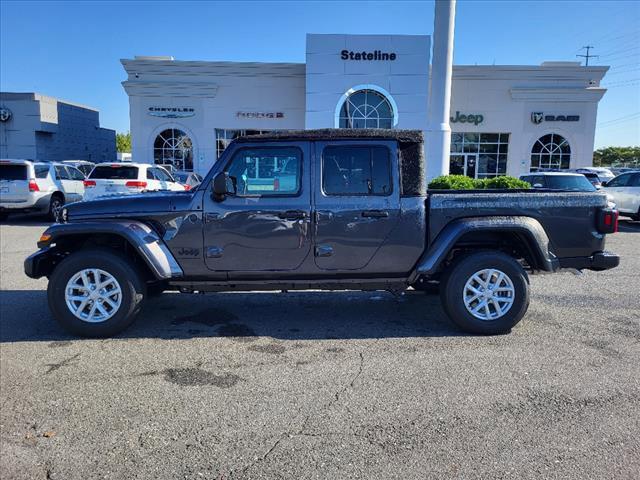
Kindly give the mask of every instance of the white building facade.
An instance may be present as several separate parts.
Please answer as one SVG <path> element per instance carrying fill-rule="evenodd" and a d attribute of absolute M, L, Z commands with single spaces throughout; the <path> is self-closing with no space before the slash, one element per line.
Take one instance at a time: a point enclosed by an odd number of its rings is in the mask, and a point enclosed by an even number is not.
<path fill-rule="evenodd" d="M 426 130 L 429 85 L 430 37 L 401 35 L 309 35 L 306 40 L 306 64 L 178 61 L 168 57 L 141 57 L 121 61 L 129 77 L 122 83 L 129 96 L 133 162 L 168 163 L 203 174 L 207 172 L 231 140 L 237 136 L 264 131 L 323 128 L 389 128 Z M 606 90 L 598 86 L 609 67 L 583 67 L 573 62 L 546 62 L 539 66 L 454 66 L 450 117 L 451 141 L 450 172 L 481 178 L 507 174 L 516 176 L 537 169 L 555 168 L 564 169 L 591 165 L 598 103 Z"/>

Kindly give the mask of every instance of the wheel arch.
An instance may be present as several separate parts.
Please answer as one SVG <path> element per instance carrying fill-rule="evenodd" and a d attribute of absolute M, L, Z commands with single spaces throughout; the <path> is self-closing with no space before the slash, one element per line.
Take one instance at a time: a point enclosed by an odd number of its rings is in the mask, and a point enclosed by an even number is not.
<path fill-rule="evenodd" d="M 25 272 L 33 278 L 39 278 L 51 273 L 59 261 L 74 252 L 89 246 L 102 246 L 109 247 L 122 252 L 140 264 L 152 280 L 164 280 L 175 277 L 181 277 L 183 273 L 182 269 L 160 237 L 152 228 L 141 222 L 135 221 L 123 222 L 83 222 L 64 224 L 54 224 L 45 231 L 38 244 L 41 250 L 25 260 Z"/>
<path fill-rule="evenodd" d="M 557 269 L 557 260 L 551 252 L 549 239 L 542 225 L 535 218 L 522 216 L 498 216 L 494 217 L 471 217 L 454 220 L 445 227 L 422 256 L 415 269 L 415 277 L 437 275 L 458 254 L 472 251 L 485 250 L 499 250 L 524 259 L 532 270 L 553 271 Z"/>

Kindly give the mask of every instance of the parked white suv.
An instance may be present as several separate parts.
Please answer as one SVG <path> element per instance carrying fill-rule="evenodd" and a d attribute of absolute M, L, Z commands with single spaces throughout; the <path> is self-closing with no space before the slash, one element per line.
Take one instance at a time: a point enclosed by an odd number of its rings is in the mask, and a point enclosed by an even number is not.
<path fill-rule="evenodd" d="M 0 159 L 0 218 L 6 218 L 9 213 L 36 211 L 48 214 L 50 219 L 56 221 L 58 213 L 64 204 L 82 200 L 84 194 L 83 175 L 81 171 L 71 166 L 58 163 L 48 163 L 17 159 Z"/>
<path fill-rule="evenodd" d="M 135 194 L 144 192 L 165 190 L 174 191 L 185 191 L 185 187 L 175 181 L 171 175 L 163 168 L 156 165 L 126 162 L 128 163 L 111 163 L 97 164 L 84 182 L 85 190 L 85 200 L 93 200 L 105 196 Z"/>

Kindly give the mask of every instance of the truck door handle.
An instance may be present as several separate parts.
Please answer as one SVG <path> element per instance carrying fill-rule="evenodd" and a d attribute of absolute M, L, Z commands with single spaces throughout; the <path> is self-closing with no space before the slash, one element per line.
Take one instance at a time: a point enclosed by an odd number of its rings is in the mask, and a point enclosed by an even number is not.
<path fill-rule="evenodd" d="M 287 211 L 278 213 L 278 217 L 282 219 L 293 220 L 302 220 L 306 218 L 308 214 L 304 211 L 298 210 L 291 210 Z"/>
<path fill-rule="evenodd" d="M 366 210 L 362 212 L 362 217 L 371 218 L 384 218 L 389 216 L 389 215 L 388 211 L 378 210 Z"/>

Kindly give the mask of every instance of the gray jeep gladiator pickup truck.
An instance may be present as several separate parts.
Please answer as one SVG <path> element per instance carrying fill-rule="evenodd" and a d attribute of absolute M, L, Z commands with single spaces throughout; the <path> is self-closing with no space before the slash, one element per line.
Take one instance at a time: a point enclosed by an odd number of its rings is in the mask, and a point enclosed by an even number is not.
<path fill-rule="evenodd" d="M 41 249 L 25 260 L 25 273 L 32 278 L 49 277 L 48 300 L 51 311 L 64 328 L 75 334 L 96 337 L 114 335 L 131 324 L 149 293 L 173 289 L 185 293 L 247 290 L 340 289 L 401 291 L 438 283 L 444 311 L 464 331 L 487 334 L 507 332 L 525 316 L 529 302 L 528 272 L 554 272 L 562 268 L 604 270 L 618 266 L 619 257 L 604 250 L 605 235 L 616 230 L 618 212 L 609 208 L 605 194 L 540 190 L 464 191 L 426 191 L 422 133 L 416 131 L 331 129 L 258 135 L 233 141 L 196 190 L 182 193 L 153 193 L 70 204 L 63 209 L 59 222 L 46 229 L 37 246 Z"/>

